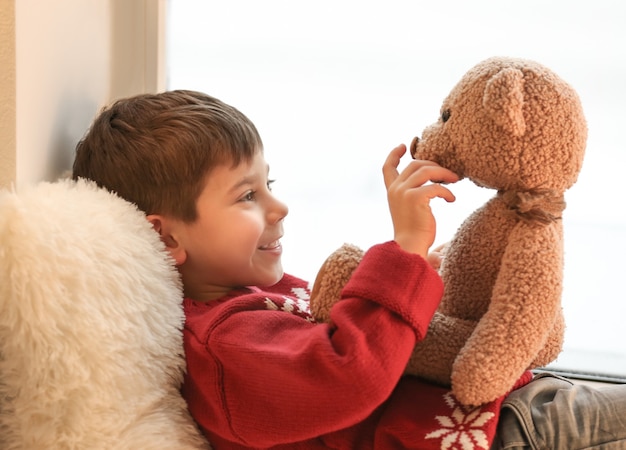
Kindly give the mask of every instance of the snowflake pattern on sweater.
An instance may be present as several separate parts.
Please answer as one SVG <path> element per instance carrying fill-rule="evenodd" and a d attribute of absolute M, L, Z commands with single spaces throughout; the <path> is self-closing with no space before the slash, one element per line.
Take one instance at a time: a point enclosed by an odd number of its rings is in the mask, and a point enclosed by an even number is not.
<path fill-rule="evenodd" d="M 394 394 L 391 401 L 395 401 L 393 407 L 401 411 L 391 419 L 401 424 L 395 426 L 402 431 L 411 430 L 409 441 L 402 441 L 406 448 L 425 450 L 486 450 L 490 449 L 496 435 L 501 406 L 506 396 L 501 397 L 489 403 L 478 406 L 463 405 L 455 398 L 450 389 L 430 383 L 424 380 L 414 378 L 398 387 L 403 391 Z M 513 389 L 523 386 L 532 379 L 532 373 L 528 370 L 520 378 Z M 408 418 L 403 417 L 402 414 L 409 414 Z M 414 408 L 410 413 L 411 404 Z M 415 429 L 422 429 L 421 433 Z"/>
<path fill-rule="evenodd" d="M 427 434 L 425 439 L 441 439 L 441 450 L 456 448 L 460 448 L 464 450 L 481 449 L 488 449 L 490 445 L 488 437 L 483 428 L 497 416 L 493 411 L 485 411 L 480 407 L 471 407 L 465 406 L 457 402 L 450 392 L 443 395 L 444 402 L 451 408 L 450 414 L 444 416 L 436 415 L 435 419 L 441 427 Z"/>
<path fill-rule="evenodd" d="M 268 310 L 288 312 L 301 317 L 310 322 L 315 323 L 315 320 L 311 314 L 309 301 L 310 299 L 310 292 L 308 289 L 297 287 L 292 287 L 291 292 L 295 297 L 294 299 L 284 295 L 282 297 L 283 303 L 281 303 L 275 299 L 273 300 L 268 297 L 265 297 L 265 305 Z"/>

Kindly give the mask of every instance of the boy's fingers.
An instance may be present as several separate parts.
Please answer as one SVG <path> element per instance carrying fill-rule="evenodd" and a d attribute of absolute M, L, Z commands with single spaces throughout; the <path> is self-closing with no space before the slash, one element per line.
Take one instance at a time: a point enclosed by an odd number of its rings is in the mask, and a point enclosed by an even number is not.
<path fill-rule="evenodd" d="M 417 186 L 411 190 L 416 199 L 421 198 L 423 201 L 430 202 L 430 200 L 437 198 L 441 198 L 448 202 L 453 202 L 457 199 L 450 190 L 443 186 L 435 183 L 436 184 L 430 184 L 423 186 Z"/>
<path fill-rule="evenodd" d="M 433 190 L 436 197 L 441 198 L 442 198 L 448 202 L 453 202 L 457 199 L 456 198 L 452 192 L 450 190 L 443 186 L 439 184 L 433 184 L 426 187 Z"/>
<path fill-rule="evenodd" d="M 401 157 L 403 156 L 406 151 L 406 147 L 403 143 L 392 150 L 387 157 L 383 166 L 383 175 L 385 184 L 388 189 L 389 187 L 398 176 L 397 168 L 400 162 Z"/>
<path fill-rule="evenodd" d="M 455 173 L 432 162 L 428 161 L 415 161 L 405 169 L 398 177 L 402 181 L 408 180 L 413 186 L 421 186 L 429 181 L 435 183 L 453 183 L 459 180 L 459 177 Z"/>
<path fill-rule="evenodd" d="M 434 162 L 426 160 L 413 160 L 399 173 L 397 169 L 401 159 L 407 149 L 405 145 L 401 144 L 393 149 L 389 154 L 383 166 L 383 174 L 385 184 L 388 190 L 394 181 L 404 182 L 407 181 L 414 186 L 421 186 L 429 181 L 436 183 L 453 183 L 459 180 L 459 177 L 453 172 L 440 166 Z"/>

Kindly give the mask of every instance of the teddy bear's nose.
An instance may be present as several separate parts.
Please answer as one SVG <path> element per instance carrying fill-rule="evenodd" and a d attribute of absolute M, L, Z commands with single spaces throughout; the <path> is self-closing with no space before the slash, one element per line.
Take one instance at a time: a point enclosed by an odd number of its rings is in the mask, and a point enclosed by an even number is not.
<path fill-rule="evenodd" d="M 419 142 L 419 137 L 415 136 L 413 139 L 410 146 L 410 151 L 411 155 L 413 158 L 414 159 L 416 158 L 417 146 Z"/>

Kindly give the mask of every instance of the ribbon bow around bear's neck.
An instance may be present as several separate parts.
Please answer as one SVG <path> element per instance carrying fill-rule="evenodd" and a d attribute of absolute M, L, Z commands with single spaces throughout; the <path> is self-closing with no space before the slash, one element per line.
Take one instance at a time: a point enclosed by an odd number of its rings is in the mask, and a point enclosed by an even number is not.
<path fill-rule="evenodd" d="M 502 200 L 510 211 L 514 213 L 517 217 L 526 222 L 533 222 L 546 225 L 562 219 L 562 213 L 566 206 L 563 194 L 549 189 L 532 189 L 527 191 L 518 191 L 512 190 L 502 191 L 498 191 L 498 195 Z"/>

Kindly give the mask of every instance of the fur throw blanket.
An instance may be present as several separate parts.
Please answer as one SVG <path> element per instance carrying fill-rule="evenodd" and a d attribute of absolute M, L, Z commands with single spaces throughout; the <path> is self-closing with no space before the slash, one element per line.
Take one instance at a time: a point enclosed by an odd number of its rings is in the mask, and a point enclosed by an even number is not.
<path fill-rule="evenodd" d="M 209 448 L 191 420 L 179 391 L 185 367 L 181 329 L 184 319 L 181 303 L 182 295 L 178 274 L 158 237 L 141 212 L 129 203 L 85 181 L 64 180 L 54 183 L 42 183 L 23 192 L 0 191 L 0 448 L 5 450 L 76 449 L 174 449 L 193 450 Z"/>

